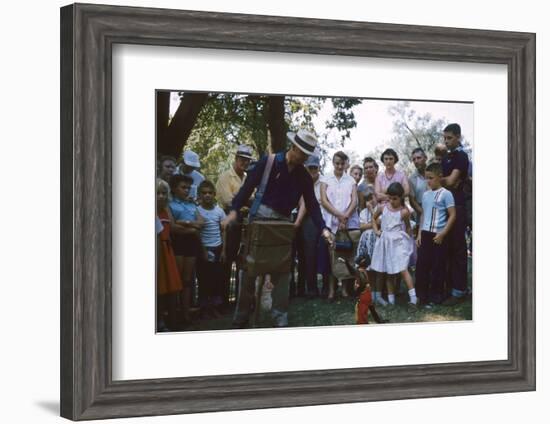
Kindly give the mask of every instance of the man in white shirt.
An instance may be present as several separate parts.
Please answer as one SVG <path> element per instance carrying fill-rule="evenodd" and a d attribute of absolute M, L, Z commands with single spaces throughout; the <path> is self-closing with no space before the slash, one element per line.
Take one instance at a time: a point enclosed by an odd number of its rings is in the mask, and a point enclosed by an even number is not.
<path fill-rule="evenodd" d="M 221 208 L 227 213 L 229 213 L 233 199 L 242 186 L 246 177 L 246 172 L 253 157 L 253 152 L 251 147 L 246 145 L 239 145 L 232 166 L 226 171 L 220 174 L 216 184 L 217 200 Z M 240 268 L 237 259 L 238 251 L 241 243 L 242 227 L 242 223 L 240 219 L 233 222 L 225 228 L 225 264 L 223 282 L 225 288 L 223 297 L 224 307 L 229 310 L 230 300 L 230 282 L 232 267 L 234 261 L 236 265 L 235 282 L 235 298 L 239 288 L 239 276 Z"/>
<path fill-rule="evenodd" d="M 409 198 L 410 203 L 415 212 L 415 220 L 417 223 L 422 210 L 422 201 L 423 195 L 428 189 L 425 175 L 427 156 L 422 147 L 418 147 L 413 150 L 411 157 L 412 161 L 417 171 L 409 177 L 409 185 L 410 189 Z"/>
<path fill-rule="evenodd" d="M 226 171 L 219 175 L 216 185 L 217 198 L 218 202 L 227 214 L 229 212 L 233 198 L 237 193 L 241 187 L 246 176 L 246 171 L 253 157 L 252 147 L 245 145 L 238 146 L 234 161 L 231 167 Z"/>

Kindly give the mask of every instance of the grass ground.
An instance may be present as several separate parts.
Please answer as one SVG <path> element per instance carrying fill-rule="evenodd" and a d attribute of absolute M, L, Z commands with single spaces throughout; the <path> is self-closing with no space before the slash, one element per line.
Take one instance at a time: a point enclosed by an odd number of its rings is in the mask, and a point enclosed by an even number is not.
<path fill-rule="evenodd" d="M 349 325 L 355 324 L 355 299 L 349 298 L 341 298 L 332 303 L 328 303 L 326 299 L 320 298 L 309 299 L 301 298 L 291 298 L 289 310 L 289 327 L 295 327 Z M 382 318 L 392 323 L 433 322 L 472 320 L 472 297 L 468 296 L 465 301 L 453 307 L 436 306 L 431 309 L 420 309 L 416 312 L 410 313 L 407 308 L 408 296 L 403 285 L 401 291 L 396 297 L 396 305 L 391 307 L 377 307 L 377 311 Z M 228 311 L 221 318 L 215 319 L 198 320 L 185 329 L 197 331 L 231 329 L 232 311 Z M 271 327 L 268 312 L 262 312 L 257 327 Z M 471 261 L 469 261 L 469 285 L 471 289 Z M 369 315 L 369 323 L 375 323 Z"/>
<path fill-rule="evenodd" d="M 333 303 L 328 303 L 326 299 L 318 298 L 313 299 L 295 298 L 290 300 L 289 315 L 289 327 L 296 327 L 346 325 L 355 324 L 355 298 L 338 299 Z M 472 314 L 472 303 L 470 296 L 464 302 L 453 307 L 436 306 L 430 310 L 420 308 L 417 312 L 409 313 L 407 306 L 407 297 L 406 293 L 397 296 L 396 305 L 385 307 L 377 306 L 377 311 L 380 316 L 391 323 L 436 322 L 450 321 L 471 320 Z M 228 312 L 218 319 L 198 320 L 185 330 L 218 330 L 231 328 L 232 313 Z M 257 327 L 270 327 L 269 314 L 263 310 Z M 375 324 L 370 315 L 369 322 Z"/>

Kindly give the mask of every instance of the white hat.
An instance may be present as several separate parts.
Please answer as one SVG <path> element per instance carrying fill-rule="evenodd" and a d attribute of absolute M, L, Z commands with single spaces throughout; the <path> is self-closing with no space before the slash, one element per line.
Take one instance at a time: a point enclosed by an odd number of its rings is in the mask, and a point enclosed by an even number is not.
<path fill-rule="evenodd" d="M 195 168 L 200 168 L 199 156 L 194 152 L 190 150 L 188 150 L 184 152 L 183 157 L 183 161 L 185 165 Z"/>
<path fill-rule="evenodd" d="M 314 151 L 317 144 L 317 140 L 316 136 L 312 133 L 308 131 L 304 130 L 300 130 L 296 133 L 292 132 L 287 132 L 287 138 L 295 145 L 301 150 L 308 155 L 313 155 Z"/>
<path fill-rule="evenodd" d="M 253 152 L 251 147 L 246 145 L 239 145 L 237 149 L 236 156 L 242 157 L 248 159 L 253 159 Z"/>

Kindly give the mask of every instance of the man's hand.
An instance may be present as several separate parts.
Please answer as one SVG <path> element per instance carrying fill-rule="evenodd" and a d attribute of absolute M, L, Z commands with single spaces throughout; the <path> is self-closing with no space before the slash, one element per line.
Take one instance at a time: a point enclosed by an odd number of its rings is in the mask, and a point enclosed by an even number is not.
<path fill-rule="evenodd" d="M 451 186 L 448 188 L 452 189 L 457 190 L 459 186 L 462 182 L 462 179 L 458 178 L 460 179 L 457 179 L 455 183 Z"/>
<path fill-rule="evenodd" d="M 442 233 L 437 233 L 435 237 L 434 235 L 433 242 L 438 245 L 442 244 L 443 240 L 444 240 L 445 234 L 441 232 Z"/>
<path fill-rule="evenodd" d="M 421 245 L 421 240 L 420 233 L 419 233 L 416 239 L 416 244 L 419 248 Z"/>
<path fill-rule="evenodd" d="M 223 231 L 224 230 L 226 229 L 228 225 L 237 220 L 237 212 L 234 210 L 232 210 L 227 216 L 224 220 L 221 221 L 221 226 Z"/>

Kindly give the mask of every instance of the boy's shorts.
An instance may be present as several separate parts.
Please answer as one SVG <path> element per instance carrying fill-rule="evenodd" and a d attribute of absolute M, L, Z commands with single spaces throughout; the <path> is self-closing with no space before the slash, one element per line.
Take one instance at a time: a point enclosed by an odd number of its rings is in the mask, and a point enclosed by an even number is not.
<path fill-rule="evenodd" d="M 174 235 L 172 242 L 172 244 L 175 256 L 190 257 L 196 257 L 200 256 L 202 249 L 201 242 L 198 236 L 193 234 L 187 235 Z"/>

